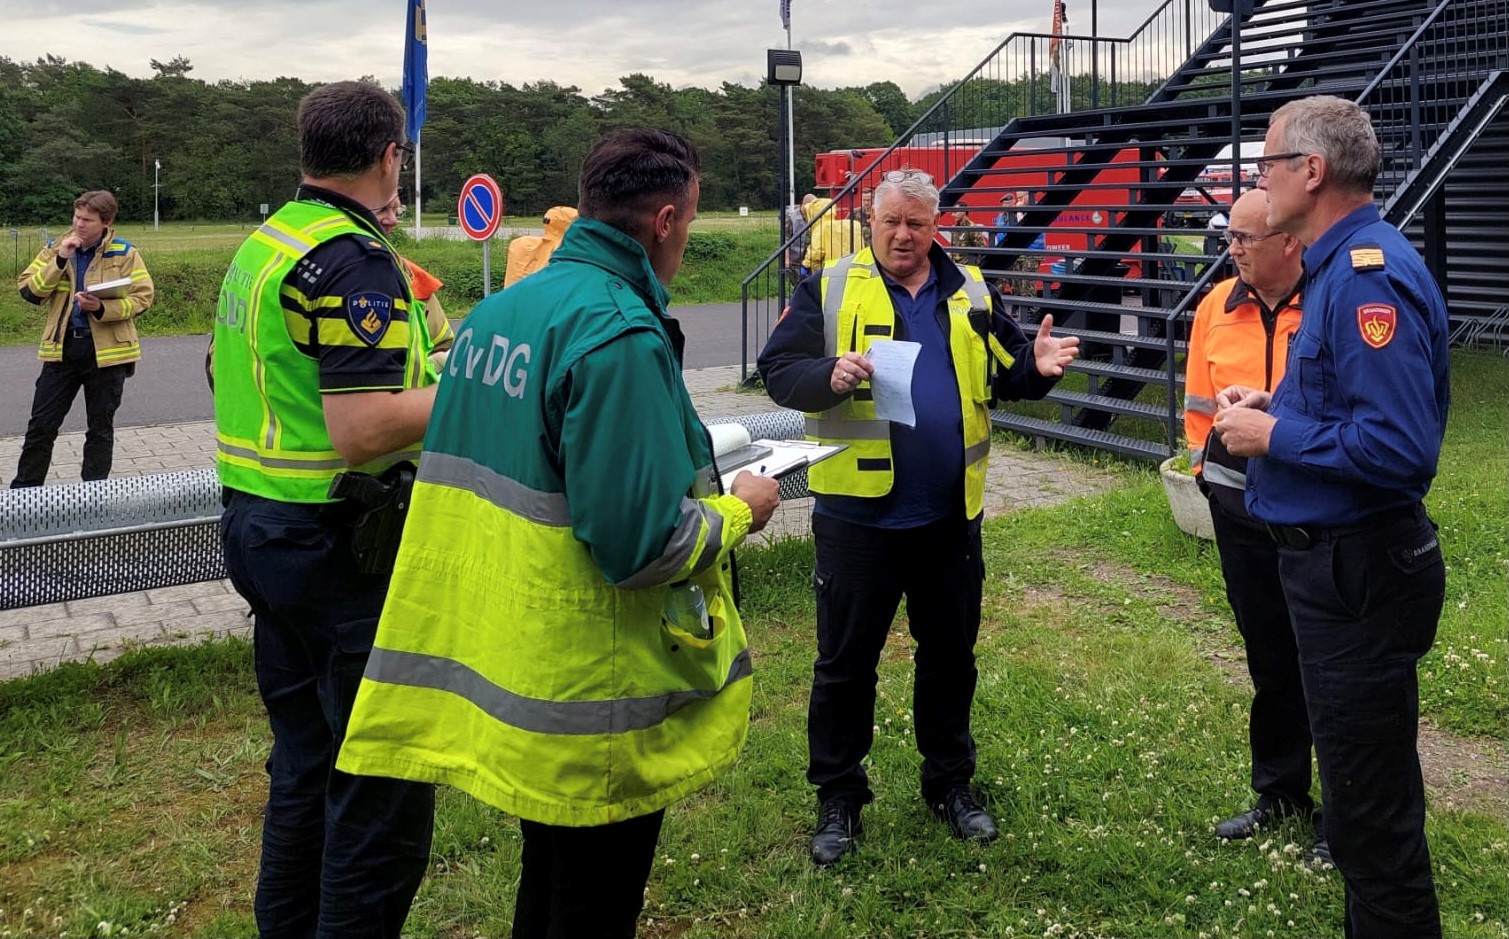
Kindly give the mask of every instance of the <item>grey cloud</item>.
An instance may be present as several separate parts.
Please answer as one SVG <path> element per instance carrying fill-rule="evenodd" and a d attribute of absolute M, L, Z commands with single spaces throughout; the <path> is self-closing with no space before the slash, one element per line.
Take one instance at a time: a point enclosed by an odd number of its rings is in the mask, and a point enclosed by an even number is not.
<path fill-rule="evenodd" d="M 776 0 L 454 0 L 429 0 L 430 74 L 523 84 L 549 80 L 597 94 L 631 72 L 643 72 L 674 86 L 717 87 L 722 81 L 756 84 L 764 74 L 764 49 L 786 45 Z M 291 72 L 313 82 L 370 73 L 395 86 L 401 76 L 404 0 L 261 0 L 249 5 L 240 0 L 74 0 L 60 7 L 55 0 L 8 0 L 6 8 L 33 14 L 10 18 L 0 42 L 0 54 L 25 61 L 47 52 L 101 64 L 108 61 L 130 74 L 149 75 L 148 59 L 187 55 L 201 79 L 267 78 Z M 822 0 L 793 0 L 794 45 L 803 52 L 809 80 L 827 87 L 891 78 L 913 96 L 961 76 L 1013 30 L 1047 32 L 1051 0 L 1000 0 L 986 9 L 966 0 L 932 0 L 921 17 L 915 0 L 862 0 L 854 5 Z M 1160 5 L 1155 1 L 1099 3 L 1101 34 L 1124 37 Z M 1070 32 L 1089 32 L 1089 0 L 1070 0 Z"/>

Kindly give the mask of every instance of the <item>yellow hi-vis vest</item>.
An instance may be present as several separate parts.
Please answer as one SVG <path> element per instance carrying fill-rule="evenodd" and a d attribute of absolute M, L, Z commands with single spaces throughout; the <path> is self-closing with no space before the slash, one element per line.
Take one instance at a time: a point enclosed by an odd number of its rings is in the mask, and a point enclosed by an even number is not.
<path fill-rule="evenodd" d="M 223 486 L 279 501 L 297 503 L 329 503 L 328 491 L 334 475 L 350 468 L 331 443 L 324 419 L 317 360 L 296 348 L 292 334 L 317 329 L 321 341 L 357 343 L 348 326 L 333 318 L 314 325 L 305 317 L 285 312 L 280 297 L 290 289 L 283 281 L 301 259 L 321 243 L 353 233 L 387 249 L 398 266 L 397 256 L 380 233 L 361 227 L 341 210 L 320 203 L 292 201 L 281 208 L 245 241 L 233 259 L 220 291 L 214 340 L 214 390 L 217 431 L 217 473 Z M 393 298 L 394 310 L 384 341 L 408 346 L 404 388 L 423 387 L 436 382 L 423 316 L 408 316 L 416 307 L 406 272 L 400 267 L 406 295 Z M 379 458 L 361 469 L 374 473 L 399 460 L 417 458 L 417 447 Z"/>
<path fill-rule="evenodd" d="M 449 784 L 502 811 L 545 824 L 576 827 L 609 824 L 658 811 L 711 783 L 737 757 L 746 736 L 752 692 L 752 660 L 732 589 L 732 550 L 750 529 L 751 509 L 735 495 L 712 495 L 712 452 L 680 376 L 664 408 L 678 416 L 689 460 L 660 458 L 698 468 L 683 484 L 680 522 L 660 557 L 626 581 L 611 583 L 572 521 L 592 506 L 572 502 L 561 466 L 542 445 L 516 446 L 515 441 L 551 440 L 544 400 L 565 382 L 582 349 L 598 348 L 631 330 L 663 332 L 650 309 L 608 268 L 571 261 L 551 264 L 475 308 L 459 336 L 430 422 L 399 553 L 375 640 L 336 765 L 344 772 Z M 474 349 L 499 349 L 498 321 L 509 323 L 507 369 L 529 369 L 512 394 L 466 371 Z M 590 218 L 577 223 L 576 255 L 599 243 L 631 245 L 650 282 L 648 262 L 627 237 Z M 707 628 L 701 627 L 698 594 L 705 606 Z M 509 305 L 530 315 L 500 315 Z M 675 367 L 667 337 L 665 363 Z"/>
<path fill-rule="evenodd" d="M 974 518 L 983 511 L 983 495 L 991 432 L 989 413 L 992 354 L 1003 369 L 1015 361 L 991 335 L 988 342 L 971 321 L 971 312 L 985 318 L 987 336 L 991 305 L 989 292 L 979 267 L 960 264 L 965 284 L 947 299 L 949 349 L 959 393 L 963 427 L 966 518 Z M 859 497 L 880 497 L 890 492 L 894 481 L 890 421 L 878 418 L 869 382 L 864 382 L 844 401 L 826 411 L 806 414 L 806 436 L 825 444 L 846 444 L 847 448 L 808 469 L 809 489 L 815 493 Z M 897 313 L 869 247 L 825 267 L 820 282 L 824 319 L 825 355 L 838 357 L 850 351 L 863 353 L 873 340 L 893 338 Z"/>

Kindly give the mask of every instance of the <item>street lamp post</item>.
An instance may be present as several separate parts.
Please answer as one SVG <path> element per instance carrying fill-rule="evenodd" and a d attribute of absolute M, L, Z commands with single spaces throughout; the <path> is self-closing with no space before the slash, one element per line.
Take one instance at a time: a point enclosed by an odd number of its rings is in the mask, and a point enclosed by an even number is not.
<path fill-rule="evenodd" d="M 161 159 L 154 159 L 154 231 L 160 231 L 159 197 L 158 197 L 159 183 L 159 174 L 161 166 Z"/>

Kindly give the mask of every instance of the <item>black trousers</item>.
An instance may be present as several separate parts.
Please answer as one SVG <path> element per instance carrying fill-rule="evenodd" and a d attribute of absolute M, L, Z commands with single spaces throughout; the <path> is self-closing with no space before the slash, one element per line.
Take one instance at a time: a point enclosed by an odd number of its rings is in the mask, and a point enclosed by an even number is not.
<path fill-rule="evenodd" d="M 134 370 L 134 364 L 115 365 L 102 368 L 97 365 L 92 338 L 87 333 L 77 338 L 66 326 L 62 361 L 44 363 L 36 383 L 32 409 L 12 488 L 39 486 L 45 482 L 50 466 L 55 439 L 81 387 L 84 391 L 87 425 L 82 457 L 81 476 L 84 481 L 108 478 L 113 459 L 113 419 L 122 399 L 125 380 Z"/>
<path fill-rule="evenodd" d="M 973 649 L 978 634 L 984 571 L 979 521 L 953 517 L 914 529 L 891 530 L 855 525 L 816 513 L 812 518 L 816 549 L 817 655 L 808 716 L 809 758 L 808 780 L 817 787 L 819 801 L 837 797 L 867 802 L 873 797 L 862 762 L 872 745 L 878 662 L 901 599 L 905 596 L 911 634 L 916 643 L 913 712 L 917 745 L 922 756 L 921 787 L 924 800 L 936 802 L 951 788 L 970 783 L 976 766 L 976 746 L 970 731 L 970 712 L 978 676 Z"/>
<path fill-rule="evenodd" d="M 1255 690 L 1249 716 L 1249 737 L 1252 761 L 1251 784 L 1262 803 L 1284 803 L 1307 815 L 1314 806 L 1310 793 L 1312 740 L 1295 636 L 1279 575 L 1278 547 L 1264 527 L 1249 516 L 1223 508 L 1221 500 L 1213 495 L 1209 501 L 1228 601 L 1246 648 L 1248 670 Z"/>
<path fill-rule="evenodd" d="M 1418 718 L 1417 662 L 1433 644 L 1444 599 L 1445 569 L 1434 526 L 1421 505 L 1361 530 L 1318 534 L 1312 547 L 1279 547 L 1280 575 L 1292 614 L 1325 803 L 1324 831 L 1346 886 L 1345 935 L 1372 939 L 1430 939 L 1441 936 L 1440 916 L 1424 829 L 1425 799 L 1417 748 Z"/>
<path fill-rule="evenodd" d="M 386 579 L 357 570 L 346 520 L 335 519 L 327 506 L 287 503 L 231 492 L 221 523 L 224 558 L 232 582 L 255 612 L 254 655 L 258 688 L 268 714 L 274 740 L 266 765 L 269 781 L 254 911 L 260 937 L 283 939 L 398 938 L 429 861 L 433 824 L 434 786 L 388 778 L 350 775 L 334 767 L 374 638 L 387 587 Z"/>
<path fill-rule="evenodd" d="M 521 820 L 523 838 L 522 865 L 512 932 L 513 939 L 630 939 L 634 937 L 664 815 L 664 810 L 613 824 L 580 828 L 557 826 Z"/>

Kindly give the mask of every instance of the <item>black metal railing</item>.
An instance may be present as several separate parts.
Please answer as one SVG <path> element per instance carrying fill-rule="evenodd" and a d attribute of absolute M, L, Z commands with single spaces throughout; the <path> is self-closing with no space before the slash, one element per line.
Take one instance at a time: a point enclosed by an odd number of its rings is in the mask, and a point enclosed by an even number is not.
<path fill-rule="evenodd" d="M 1129 38 L 1114 38 L 1017 32 L 1006 38 L 968 74 L 934 102 L 889 148 L 853 167 L 847 180 L 831 194 L 831 205 L 783 243 L 742 282 L 742 378 L 749 381 L 757 345 L 765 342 L 797 279 L 789 252 L 793 243 L 822 230 L 821 219 L 828 216 L 838 219 L 864 218 L 866 196 L 884 170 L 903 165 L 927 166 L 942 187 L 968 164 L 960 152 L 979 153 L 1015 118 L 1073 110 L 1133 107 L 1146 101 L 1227 19 L 1204 0 L 1165 0 Z M 863 226 L 844 225 L 847 239 L 864 238 Z"/>

